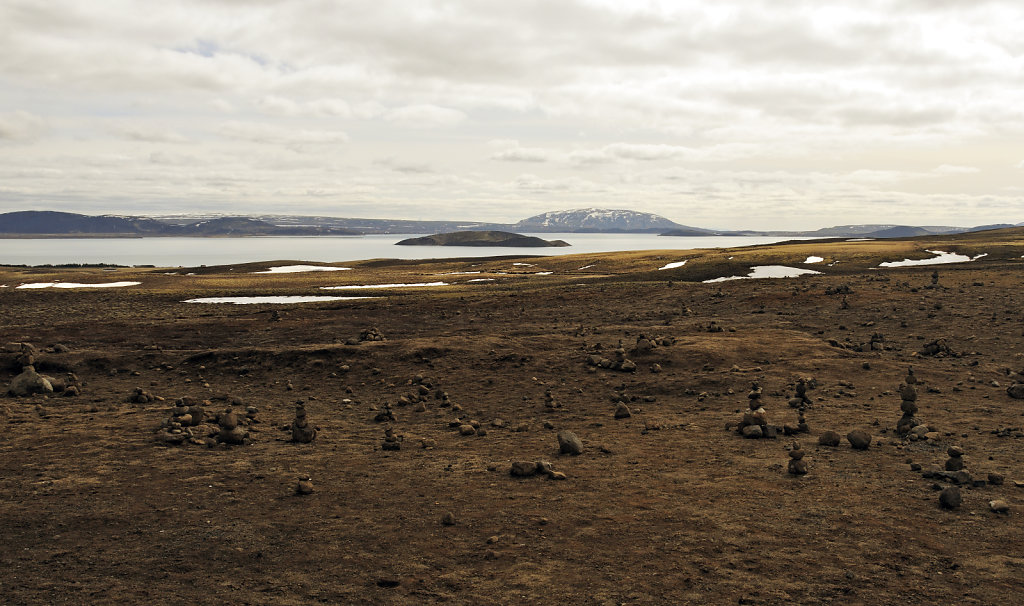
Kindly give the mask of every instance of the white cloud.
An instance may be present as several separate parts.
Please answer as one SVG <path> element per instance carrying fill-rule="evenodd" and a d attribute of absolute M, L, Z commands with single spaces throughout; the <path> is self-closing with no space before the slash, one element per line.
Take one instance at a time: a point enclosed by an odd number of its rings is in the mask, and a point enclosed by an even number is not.
<path fill-rule="evenodd" d="M 33 140 L 42 135 L 47 129 L 46 119 L 28 112 L 19 110 L 14 112 L 6 113 L 0 113 L 0 143 L 7 142 L 25 142 Z"/>
<path fill-rule="evenodd" d="M 979 168 L 972 166 L 943 164 L 933 169 L 932 172 L 939 175 L 960 175 L 975 174 L 981 172 Z"/>
<path fill-rule="evenodd" d="M 495 160 L 513 162 L 531 162 L 542 163 L 550 161 L 554 158 L 554 154 L 549 150 L 538 148 L 534 148 L 513 147 L 491 154 L 491 159 Z"/>
<path fill-rule="evenodd" d="M 454 126 L 466 119 L 466 115 L 461 111 L 429 104 L 418 104 L 400 107 L 384 112 L 385 120 L 405 127 L 418 128 L 437 128 Z"/>
<path fill-rule="evenodd" d="M 818 227 L 834 222 L 873 222 L 888 214 L 935 223 L 1019 222 L 1019 172 L 1010 164 L 1024 131 L 1024 44 L 1015 25 L 1024 20 L 1024 4 L 1012 1 L 841 0 L 827 3 L 756 0 L 689 1 L 545 0 L 379 0 L 369 3 L 196 0 L 149 4 L 143 12 L 133 0 L 97 2 L 8 0 L 0 5 L 0 107 L 24 109 L 0 114 L 0 212 L 51 201 L 72 209 L 129 212 L 158 207 L 292 210 L 497 220 L 563 207 L 633 204 L 689 224 L 723 227 L 781 227 L 797 219 Z"/>
<path fill-rule="evenodd" d="M 311 144 L 315 145 L 344 143 L 349 140 L 348 135 L 340 131 L 316 130 L 301 130 L 255 122 L 229 121 L 223 123 L 218 130 L 221 135 L 228 138 L 257 143 L 292 145 L 300 145 Z"/>

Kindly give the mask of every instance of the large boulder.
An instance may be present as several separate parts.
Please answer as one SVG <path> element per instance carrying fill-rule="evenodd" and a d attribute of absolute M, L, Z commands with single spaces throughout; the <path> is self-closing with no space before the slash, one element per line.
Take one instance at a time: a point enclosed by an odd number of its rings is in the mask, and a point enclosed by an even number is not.
<path fill-rule="evenodd" d="M 17 397 L 24 397 L 39 393 L 53 393 L 54 390 L 52 384 L 44 377 L 36 372 L 33 366 L 25 366 L 22 373 L 13 378 L 8 389 L 8 393 Z"/>
<path fill-rule="evenodd" d="M 1012 398 L 1017 399 L 1024 399 L 1024 383 L 1014 383 L 1008 387 L 1006 391 L 1008 395 Z"/>

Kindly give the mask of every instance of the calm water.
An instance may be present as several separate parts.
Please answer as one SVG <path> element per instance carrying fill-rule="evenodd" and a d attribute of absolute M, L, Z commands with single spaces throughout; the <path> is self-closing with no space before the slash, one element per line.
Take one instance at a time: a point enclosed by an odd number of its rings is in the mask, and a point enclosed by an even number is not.
<path fill-rule="evenodd" d="M 399 246 L 394 243 L 411 236 L 394 234 L 351 237 L 158 238 L 0 239 L 0 264 L 29 265 L 76 263 L 103 263 L 123 265 L 154 265 L 160 267 L 219 265 L 263 261 L 286 260 L 325 262 L 343 262 L 379 258 L 414 259 L 524 255 L 558 255 L 601 252 L 667 249 L 720 248 L 770 243 L 792 238 L 748 237 L 664 237 L 647 234 L 549 234 L 532 234 L 548 240 L 561 239 L 573 246 L 558 248 L 458 247 Z"/>

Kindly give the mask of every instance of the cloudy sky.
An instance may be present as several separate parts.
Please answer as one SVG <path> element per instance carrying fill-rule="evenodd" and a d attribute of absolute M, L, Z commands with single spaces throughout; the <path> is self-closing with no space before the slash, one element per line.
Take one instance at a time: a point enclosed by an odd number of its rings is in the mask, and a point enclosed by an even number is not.
<path fill-rule="evenodd" d="M 32 208 L 94 213 L 163 214 L 181 212 L 316 214 L 336 216 L 513 221 L 544 211 L 596 206 L 653 212 L 687 225 L 722 228 L 812 228 L 849 223 L 961 225 L 1024 221 L 1024 4 L 1018 0 L 693 1 L 581 0 L 163 0 L 0 0 L 0 212 Z"/>

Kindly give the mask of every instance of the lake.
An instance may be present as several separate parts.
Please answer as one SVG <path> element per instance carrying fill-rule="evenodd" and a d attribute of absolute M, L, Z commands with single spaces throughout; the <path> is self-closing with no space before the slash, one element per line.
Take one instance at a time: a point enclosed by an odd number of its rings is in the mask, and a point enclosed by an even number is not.
<path fill-rule="evenodd" d="M 324 262 L 343 262 L 379 258 L 410 259 L 538 255 L 542 256 L 621 251 L 736 247 L 771 243 L 795 238 L 726 236 L 718 237 L 673 237 L 644 234 L 547 233 L 527 234 L 550 240 L 560 239 L 570 243 L 569 247 L 536 248 L 396 246 L 395 243 L 411 236 L 397 234 L 336 237 L 264 237 L 218 238 L 160 237 L 148 238 L 76 238 L 0 239 L 0 265 L 33 265 L 73 263 L 131 265 L 153 265 L 159 267 L 187 267 L 203 265 L 223 265 L 262 261 L 289 260 Z"/>

